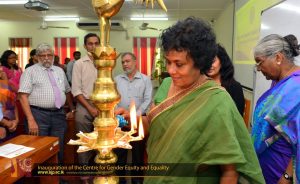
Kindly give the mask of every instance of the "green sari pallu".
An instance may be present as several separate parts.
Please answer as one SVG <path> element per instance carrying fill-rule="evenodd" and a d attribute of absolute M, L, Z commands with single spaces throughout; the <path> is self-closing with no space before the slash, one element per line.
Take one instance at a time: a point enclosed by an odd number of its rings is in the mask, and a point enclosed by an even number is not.
<path fill-rule="evenodd" d="M 168 164 L 170 168 L 165 176 L 153 177 L 145 177 L 145 184 L 169 183 L 188 184 L 198 183 L 209 184 L 220 182 L 221 173 L 219 165 L 233 164 L 235 165 L 240 177 L 252 184 L 260 184 L 265 183 L 261 171 L 249 134 L 242 118 L 229 94 L 223 88 L 219 86 L 213 81 L 209 81 L 201 85 L 196 86 L 184 92 L 173 97 L 167 98 L 167 94 L 171 83 L 171 78 L 167 78 L 160 87 L 154 99 L 156 107 L 150 111 L 149 116 L 151 122 L 147 147 L 148 159 L 149 165 L 158 163 L 163 164 Z M 153 175 L 150 169 L 149 175 Z"/>

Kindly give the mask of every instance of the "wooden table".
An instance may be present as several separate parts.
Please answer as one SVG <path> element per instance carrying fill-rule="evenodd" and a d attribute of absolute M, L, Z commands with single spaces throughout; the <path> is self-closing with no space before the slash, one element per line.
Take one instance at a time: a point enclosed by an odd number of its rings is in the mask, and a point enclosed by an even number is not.
<path fill-rule="evenodd" d="M 58 139 L 57 137 L 36 136 L 26 135 L 21 135 L 16 137 L 1 144 L 1 146 L 8 143 L 18 144 L 26 146 L 36 148 L 33 150 L 28 152 L 11 159 L 2 157 L 0 157 L 0 179 L 1 183 L 5 184 L 12 183 L 23 177 L 25 175 L 19 171 L 17 177 L 16 174 L 12 177 L 12 173 L 11 168 L 12 164 L 16 159 L 21 160 L 30 159 L 32 164 L 49 163 L 53 164 L 54 163 L 58 163 L 57 155 L 59 150 Z M 59 184 L 59 178 L 53 176 L 51 177 L 40 177 L 40 183 L 47 184 Z"/>

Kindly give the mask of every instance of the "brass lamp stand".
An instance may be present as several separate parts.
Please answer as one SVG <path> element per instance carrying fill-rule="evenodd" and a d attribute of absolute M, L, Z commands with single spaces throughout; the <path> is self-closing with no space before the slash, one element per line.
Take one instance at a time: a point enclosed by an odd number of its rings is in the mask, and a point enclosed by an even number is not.
<path fill-rule="evenodd" d="M 79 145 L 77 152 L 83 152 L 91 150 L 98 150 L 98 153 L 95 158 L 95 163 L 100 164 L 116 164 L 117 158 L 111 149 L 119 147 L 120 148 L 131 149 L 129 142 L 141 140 L 143 139 L 143 128 L 141 120 L 139 123 L 139 135 L 136 137 L 131 136 L 136 133 L 137 126 L 135 109 L 130 115 L 131 117 L 131 130 L 128 132 L 123 132 L 118 126 L 118 122 L 114 115 L 114 108 L 120 100 L 120 96 L 116 88 L 116 85 L 112 77 L 112 71 L 116 64 L 117 54 L 114 48 L 109 45 L 110 21 L 111 17 L 117 14 L 124 2 L 124 0 L 92 0 L 92 4 L 99 18 L 100 32 L 101 37 L 100 42 L 100 46 L 96 48 L 94 52 L 90 53 L 94 59 L 95 65 L 98 71 L 98 74 L 91 97 L 90 98 L 93 103 L 99 111 L 99 115 L 95 119 L 93 123 L 94 125 L 94 131 L 90 133 L 84 133 L 80 132 L 76 134 L 79 138 L 78 140 L 70 140 L 68 144 L 75 145 Z M 102 172 L 108 176 L 97 177 L 94 179 L 94 183 L 111 183 L 109 184 L 118 183 L 118 178 L 108 175 L 114 172 Z M 149 0 L 152 2 L 157 1 L 160 6 L 166 11 L 166 8 L 162 0 Z"/>
<path fill-rule="evenodd" d="M 130 132 L 123 132 L 118 126 L 118 122 L 114 115 L 114 109 L 116 105 L 120 100 L 120 96 L 116 88 L 116 85 L 112 78 L 112 70 L 115 66 L 117 55 L 115 49 L 108 47 L 102 47 L 100 46 L 92 53 L 96 67 L 98 71 L 98 76 L 96 81 L 94 84 L 94 89 L 90 99 L 99 111 L 99 115 L 95 119 L 93 123 L 94 125 L 94 131 L 90 133 L 84 133 L 80 132 L 76 134 L 79 138 L 78 140 L 70 140 L 68 144 L 75 145 L 80 145 L 77 152 L 83 152 L 95 149 L 99 151 L 94 160 L 98 164 L 112 164 L 116 163 L 117 159 L 116 155 L 113 153 L 112 149 L 118 147 L 126 149 L 131 149 L 129 142 L 134 141 L 143 140 L 143 135 L 142 122 L 140 121 L 139 135 L 136 137 L 131 136 L 137 132 L 135 129 L 137 126 L 136 119 L 136 115 L 132 116 L 131 125 L 132 127 Z M 113 174 L 113 170 L 108 171 L 103 171 L 99 173 L 104 177 L 97 177 L 94 179 L 94 183 L 118 183 L 118 178 L 111 176 L 104 176 Z"/>

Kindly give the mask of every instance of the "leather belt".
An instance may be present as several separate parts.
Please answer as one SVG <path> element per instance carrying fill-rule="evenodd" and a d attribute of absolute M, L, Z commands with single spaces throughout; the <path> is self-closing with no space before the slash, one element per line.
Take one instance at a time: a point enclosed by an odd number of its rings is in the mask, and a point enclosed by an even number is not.
<path fill-rule="evenodd" d="M 52 112 L 58 112 L 62 110 L 62 108 L 56 109 L 58 108 L 44 108 L 32 105 L 30 105 L 31 108 L 43 111 Z"/>

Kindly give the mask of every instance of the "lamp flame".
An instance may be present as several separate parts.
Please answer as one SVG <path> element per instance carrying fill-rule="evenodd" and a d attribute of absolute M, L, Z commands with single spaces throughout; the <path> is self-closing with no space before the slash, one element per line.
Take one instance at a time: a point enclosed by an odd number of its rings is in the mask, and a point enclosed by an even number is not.
<path fill-rule="evenodd" d="M 136 113 L 136 109 L 134 101 L 132 101 L 130 107 L 130 115 L 131 129 L 130 131 L 133 132 L 134 132 L 134 131 L 137 127 Z"/>
<path fill-rule="evenodd" d="M 139 121 L 139 136 L 142 140 L 144 137 L 144 130 L 142 120 L 142 116 L 140 116 Z"/>

